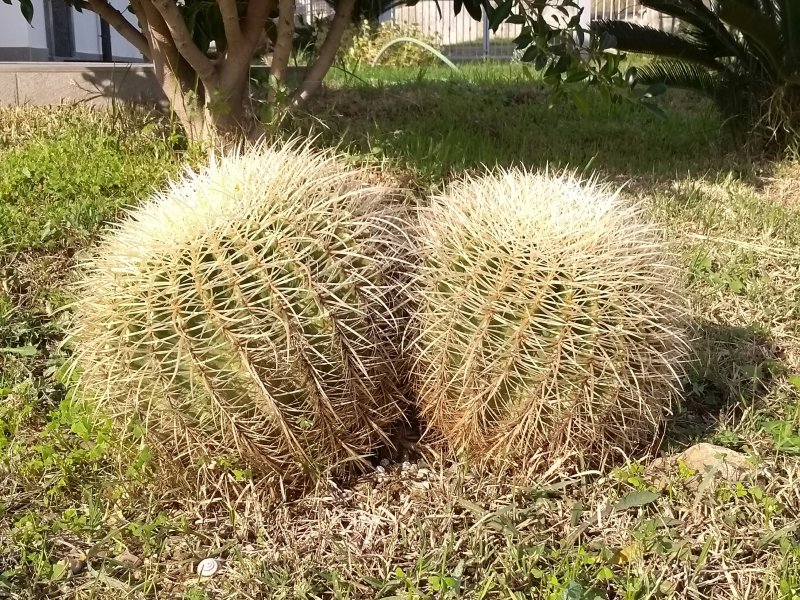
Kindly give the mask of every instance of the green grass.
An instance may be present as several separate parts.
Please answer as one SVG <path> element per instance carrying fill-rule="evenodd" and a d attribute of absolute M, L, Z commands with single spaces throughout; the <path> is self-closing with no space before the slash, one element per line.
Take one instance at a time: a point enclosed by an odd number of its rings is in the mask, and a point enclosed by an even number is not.
<path fill-rule="evenodd" d="M 132 116 L 124 112 L 99 114 L 88 109 L 62 108 L 47 113 L 25 108 L 0 110 L 0 246 L 19 250 L 52 249 L 86 240 L 104 223 L 114 218 L 121 208 L 147 196 L 161 182 L 178 168 L 178 150 L 183 141 L 159 119 L 143 114 Z"/>
<path fill-rule="evenodd" d="M 547 107 L 548 96 L 515 65 L 476 65 L 455 76 L 444 70 L 361 70 L 358 79 L 337 75 L 310 115 L 298 115 L 295 122 L 324 145 L 340 144 L 357 160 L 383 165 L 383 179 L 408 185 L 419 197 L 462 172 L 495 165 L 564 166 L 595 172 L 626 186 L 623 193 L 646 206 L 652 218 L 664 223 L 682 261 L 700 356 L 687 383 L 685 399 L 665 435 L 663 453 L 673 453 L 701 440 L 740 450 L 757 464 L 756 476 L 717 482 L 678 463 L 662 477 L 648 460 L 632 460 L 604 473 L 558 470 L 520 487 L 470 472 L 429 451 L 354 482 L 343 481 L 308 498 L 271 511 L 246 502 L 227 507 L 216 494 L 189 506 L 148 479 L 146 448 L 120 448 L 107 415 L 90 412 L 63 371 L 66 288 L 75 256 L 89 250 L 100 226 L 175 171 L 185 154 L 168 126 L 142 113 L 95 114 L 83 109 L 0 111 L 0 227 L 1 243 L 10 249 L 0 258 L 0 596 L 27 598 L 270 598 L 539 599 L 746 598 L 788 600 L 800 599 L 800 495 L 800 192 L 798 163 L 743 156 L 721 131 L 718 116 L 703 103 L 671 92 L 666 99 L 666 120 L 645 109 L 592 97 L 585 112 L 571 106 Z M 206 555 L 222 560 L 220 576 L 200 580 L 191 569 Z"/>
<path fill-rule="evenodd" d="M 326 96 L 313 108 L 314 119 L 307 119 L 309 132 L 320 134 L 327 143 L 341 143 L 352 152 L 389 160 L 392 164 L 413 171 L 416 179 L 433 184 L 460 171 L 488 166 L 522 164 L 532 167 L 561 166 L 592 170 L 616 179 L 643 176 L 671 177 L 737 168 L 724 159 L 726 140 L 721 139 L 719 119 L 707 103 L 678 93 L 667 99 L 665 119 L 642 106 L 623 102 L 613 103 L 590 93 L 580 110 L 568 100 L 551 107 L 548 93 L 526 75 L 522 65 L 508 64 L 500 66 L 468 65 L 458 75 L 442 69 L 406 70 L 404 78 L 394 69 L 362 69 L 347 81 L 350 85 Z"/>

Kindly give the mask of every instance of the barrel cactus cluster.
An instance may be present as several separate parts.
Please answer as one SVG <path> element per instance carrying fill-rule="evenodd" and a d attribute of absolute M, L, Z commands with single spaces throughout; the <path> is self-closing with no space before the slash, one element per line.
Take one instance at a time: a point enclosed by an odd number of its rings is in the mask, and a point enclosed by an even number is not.
<path fill-rule="evenodd" d="M 397 191 L 371 184 L 368 172 L 350 166 L 335 153 L 313 150 L 307 142 L 291 142 L 223 157 L 199 172 L 189 172 L 133 211 L 104 237 L 92 258 L 83 264 L 71 338 L 81 389 L 118 418 L 123 430 L 142 432 L 157 461 L 183 474 L 185 481 L 205 481 L 232 466 L 258 480 L 287 485 L 311 481 L 358 463 L 391 441 L 389 431 L 399 422 L 418 417 L 459 455 L 518 463 L 532 457 L 605 455 L 614 448 L 626 453 L 651 443 L 676 394 L 688 347 L 675 275 L 656 230 L 605 188 L 570 176 L 513 171 L 460 181 L 411 216 L 396 199 Z"/>

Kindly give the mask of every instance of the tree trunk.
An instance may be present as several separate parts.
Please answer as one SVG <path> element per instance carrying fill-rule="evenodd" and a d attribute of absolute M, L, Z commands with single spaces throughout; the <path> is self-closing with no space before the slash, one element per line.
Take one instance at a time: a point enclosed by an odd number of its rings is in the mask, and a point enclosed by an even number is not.
<path fill-rule="evenodd" d="M 279 6 L 278 23 L 276 41 L 273 52 L 272 62 L 270 67 L 271 83 L 268 95 L 268 102 L 273 103 L 285 77 L 291 55 L 294 31 L 295 0 L 279 0 Z"/>
<path fill-rule="evenodd" d="M 356 0 L 339 0 L 336 7 L 336 11 L 327 35 L 323 43 L 316 61 L 309 70 L 303 82 L 293 96 L 293 104 L 298 105 L 303 104 L 319 90 L 323 80 L 333 63 L 344 33 L 351 19 Z"/>
<path fill-rule="evenodd" d="M 250 37 L 233 47 L 229 47 L 224 61 L 215 66 L 213 73 L 207 72 L 202 81 L 195 70 L 180 53 L 163 16 L 149 0 L 133 0 L 134 7 L 149 47 L 157 81 L 167 96 L 174 115 L 180 122 L 190 140 L 220 143 L 225 146 L 243 139 L 256 140 L 263 132 L 263 128 L 249 105 L 249 71 L 252 47 L 257 41 L 251 43 Z"/>
<path fill-rule="evenodd" d="M 135 10 L 142 31 L 147 41 L 156 79 L 167 97 L 174 115 L 180 121 L 189 139 L 201 139 L 208 136 L 205 115 L 202 108 L 204 103 L 204 89 L 193 70 L 180 55 L 172 40 L 165 22 L 156 9 L 147 1 L 133 0 L 132 4 Z"/>
<path fill-rule="evenodd" d="M 250 104 L 249 69 L 244 76 L 244 80 L 234 80 L 231 85 L 207 92 L 207 100 L 205 106 L 206 133 L 205 138 L 213 137 L 216 142 L 225 146 L 235 144 L 242 140 L 255 141 L 263 135 L 265 130 L 263 125 L 257 117 Z"/>

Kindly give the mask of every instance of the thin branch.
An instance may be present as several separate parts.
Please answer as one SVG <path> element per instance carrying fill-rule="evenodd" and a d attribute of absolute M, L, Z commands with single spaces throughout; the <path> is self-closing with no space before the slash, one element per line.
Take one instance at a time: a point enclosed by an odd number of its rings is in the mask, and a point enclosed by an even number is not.
<path fill-rule="evenodd" d="M 337 5 L 335 14 L 325 39 L 320 49 L 318 59 L 310 68 L 302 84 L 296 91 L 293 97 L 293 104 L 299 105 L 305 102 L 318 91 L 324 78 L 334 61 L 344 33 L 350 21 L 357 0 L 340 0 Z"/>
<path fill-rule="evenodd" d="M 151 51 L 144 34 L 128 21 L 122 13 L 111 5 L 105 0 L 87 0 L 88 8 L 104 20 L 139 51 L 147 60 L 151 59 Z"/>
<path fill-rule="evenodd" d="M 196 72 L 206 87 L 210 89 L 216 87 L 216 72 L 213 62 L 196 46 L 184 21 L 183 16 L 173 0 L 150 0 L 162 17 L 168 28 L 175 46 L 180 54 Z"/>
<path fill-rule="evenodd" d="M 270 87 L 269 98 L 270 101 L 274 100 L 277 89 L 281 82 L 284 80 L 291 54 L 294 29 L 295 0 L 280 0 L 276 42 L 274 47 L 271 68 L 272 86 Z"/>
<path fill-rule="evenodd" d="M 241 44 L 243 36 L 239 21 L 239 17 L 236 0 L 216 0 L 222 17 L 225 34 L 228 47 Z"/>
<path fill-rule="evenodd" d="M 249 0 L 248 5 L 246 19 L 244 26 L 244 35 L 249 46 L 255 47 L 261 35 L 263 34 L 267 19 L 277 5 L 277 0 Z"/>

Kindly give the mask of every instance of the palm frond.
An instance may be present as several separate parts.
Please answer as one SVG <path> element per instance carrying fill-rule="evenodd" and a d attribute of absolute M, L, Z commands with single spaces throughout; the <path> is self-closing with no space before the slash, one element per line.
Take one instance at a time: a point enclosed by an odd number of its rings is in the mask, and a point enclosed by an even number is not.
<path fill-rule="evenodd" d="M 775 0 L 749 0 L 756 3 L 756 8 L 761 11 L 764 15 L 775 23 L 779 23 L 779 13 L 778 4 L 780 3 Z"/>
<path fill-rule="evenodd" d="M 782 33 L 783 40 L 786 51 L 785 64 L 786 68 L 785 72 L 791 74 L 796 74 L 800 73 L 800 4 L 795 0 L 771 0 L 775 2 L 777 15 L 777 21 Z"/>
<path fill-rule="evenodd" d="M 592 23 L 593 32 L 613 35 L 616 40 L 616 48 L 621 51 L 647 54 L 690 61 L 701 64 L 712 69 L 719 70 L 723 68 L 714 56 L 695 44 L 688 38 L 656 29 L 652 27 L 639 25 L 631 22 L 612 20 L 599 20 Z"/>
<path fill-rule="evenodd" d="M 710 48 L 721 48 L 717 52 L 717 56 L 729 56 L 744 57 L 746 53 L 736 36 L 731 33 L 711 8 L 707 6 L 703 0 L 640 0 L 640 5 L 673 17 L 697 30 L 699 37 L 705 40 L 706 45 Z"/>
<path fill-rule="evenodd" d="M 713 98 L 717 97 L 721 87 L 721 79 L 705 66 L 672 59 L 665 59 L 656 61 L 641 67 L 637 70 L 637 82 L 646 85 L 651 85 L 657 83 L 664 83 L 668 86 L 696 91 Z"/>
<path fill-rule="evenodd" d="M 782 57 L 786 50 L 782 46 L 782 33 L 778 27 L 776 22 L 763 13 L 761 9 L 753 6 L 742 0 L 718 0 L 717 14 L 720 19 L 734 29 L 740 32 L 751 45 L 773 73 L 777 74 L 781 72 L 783 65 Z"/>

